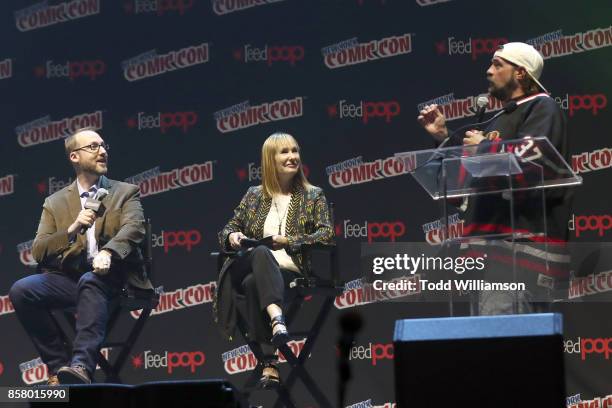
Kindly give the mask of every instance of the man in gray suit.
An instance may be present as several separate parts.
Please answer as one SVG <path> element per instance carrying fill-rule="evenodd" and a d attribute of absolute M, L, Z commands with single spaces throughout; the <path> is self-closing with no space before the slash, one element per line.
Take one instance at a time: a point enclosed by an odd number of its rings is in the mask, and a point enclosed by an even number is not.
<path fill-rule="evenodd" d="M 81 383 L 90 383 L 97 364 L 97 356 L 105 337 L 110 303 L 127 283 L 143 289 L 152 288 L 144 269 L 140 246 L 145 236 L 144 217 L 137 186 L 106 178 L 108 159 L 108 146 L 93 129 L 81 129 L 65 139 L 66 155 L 77 173 L 75 182 L 50 196 L 45 200 L 37 233 L 33 244 L 32 253 L 39 266 L 39 273 L 19 280 L 12 286 L 9 295 L 18 318 L 31 338 L 42 359 L 48 365 L 49 385 Z M 49 309 L 76 308 L 76 334 L 72 354 L 66 349 L 49 315 Z M 109 194 L 101 200 L 101 207 L 97 213 L 84 207 L 87 197 L 93 197 L 97 190 L 104 188 Z M 87 228 L 85 233 L 79 233 L 83 227 Z"/>

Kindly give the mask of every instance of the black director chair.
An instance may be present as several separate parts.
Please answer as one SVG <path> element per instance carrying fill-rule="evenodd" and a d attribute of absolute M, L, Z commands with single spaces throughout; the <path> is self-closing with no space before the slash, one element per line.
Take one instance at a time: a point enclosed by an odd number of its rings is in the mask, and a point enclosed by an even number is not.
<path fill-rule="evenodd" d="M 289 288 L 295 296 L 287 296 L 291 299 L 284 305 L 283 310 L 287 326 L 291 339 L 300 338 L 306 338 L 305 343 L 298 357 L 286 343 L 278 348 L 285 358 L 290 367 L 289 375 L 275 390 L 278 395 L 274 408 L 286 406 L 292 408 L 297 406 L 291 397 L 291 390 L 299 378 L 320 407 L 332 407 L 331 403 L 306 369 L 305 364 L 316 342 L 322 327 L 332 308 L 336 297 L 343 292 L 344 286 L 340 281 L 338 272 L 336 246 L 317 244 L 302 245 L 301 250 L 303 262 L 303 275 L 295 279 L 289 284 Z M 246 400 L 257 387 L 264 368 L 265 355 L 258 343 L 249 338 L 249 327 L 239 304 L 236 309 L 238 330 L 259 362 L 248 378 L 242 391 Z M 295 331 L 291 328 L 294 321 L 305 300 L 308 296 L 323 296 L 323 301 L 310 328 L 305 331 Z M 223 251 L 210 253 L 217 261 L 217 268 L 219 272 L 226 258 L 234 256 L 237 252 L 228 252 Z M 242 303 L 244 296 L 237 296 L 238 304 Z M 334 205 L 330 203 L 330 210 Z"/>
<path fill-rule="evenodd" d="M 98 364 L 105 374 L 105 382 L 114 383 L 123 383 L 119 374 L 134 345 L 141 333 L 148 318 L 159 302 L 160 296 L 163 292 L 163 286 L 152 289 L 140 289 L 126 283 L 121 293 L 113 302 L 110 307 L 111 312 L 107 326 L 105 342 L 102 344 L 102 348 L 119 348 L 121 353 L 112 361 L 108 360 L 100 351 L 98 357 Z M 76 320 L 73 309 L 51 311 L 51 316 L 68 349 L 72 352 L 72 340 L 75 335 Z M 131 312 L 141 310 L 139 317 L 130 330 L 126 338 L 120 341 L 109 341 L 110 336 L 122 312 Z M 146 275 L 151 281 L 153 278 L 153 262 L 152 255 L 151 222 L 148 218 L 145 224 L 145 238 L 142 247 Z M 68 323 L 68 331 L 58 320 L 57 311 L 64 315 Z"/>

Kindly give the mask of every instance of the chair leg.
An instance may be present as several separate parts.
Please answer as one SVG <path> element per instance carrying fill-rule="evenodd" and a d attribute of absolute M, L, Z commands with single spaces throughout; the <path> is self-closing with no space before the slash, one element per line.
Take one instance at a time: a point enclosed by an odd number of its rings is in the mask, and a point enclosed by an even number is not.
<path fill-rule="evenodd" d="M 113 373 L 116 381 L 122 384 L 119 374 L 133 347 L 136 341 L 144 327 L 145 323 L 152 311 L 150 308 L 142 309 L 142 312 L 124 344 L 120 353 L 112 365 Z"/>
<path fill-rule="evenodd" d="M 291 366 L 292 369 L 283 387 L 289 392 L 298 378 L 302 380 L 307 389 L 313 396 L 317 402 L 321 407 L 332 407 L 332 405 L 310 375 L 305 369 L 304 365 L 320 333 L 320 330 L 334 302 L 334 297 L 327 297 L 324 301 L 312 327 L 309 332 L 303 348 L 300 353 L 299 357 L 296 357 L 288 346 L 281 347 L 281 351 Z M 281 407 L 279 398 L 274 407 Z"/>

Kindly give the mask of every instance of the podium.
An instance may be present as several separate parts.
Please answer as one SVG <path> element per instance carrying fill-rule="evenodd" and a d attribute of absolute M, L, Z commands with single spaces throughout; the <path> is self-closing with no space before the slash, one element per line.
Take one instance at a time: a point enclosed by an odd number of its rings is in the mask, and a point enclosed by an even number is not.
<path fill-rule="evenodd" d="M 414 178 L 441 207 L 441 240 L 442 250 L 457 246 L 463 251 L 479 253 L 473 249 L 505 248 L 507 252 L 496 257 L 510 258 L 509 275 L 502 278 L 518 284 L 517 250 L 524 250 L 541 260 L 542 274 L 538 275 L 535 285 L 552 286 L 545 272 L 552 270 L 550 265 L 567 255 L 551 253 L 551 246 L 555 245 L 549 238 L 547 199 L 553 198 L 559 202 L 558 195 L 563 194 L 563 188 L 580 185 L 583 179 L 574 173 L 570 166 L 546 137 L 529 137 L 522 139 L 499 141 L 484 141 L 477 145 L 456 146 L 410 152 L 396 153 L 396 159 L 401 160 Z M 452 206 L 469 215 L 468 233 L 461 237 L 450 237 L 448 233 L 449 227 L 449 210 Z M 513 294 L 512 313 L 519 313 L 519 289 Z M 476 301 L 471 293 L 471 315 L 477 315 Z M 450 314 L 453 315 L 453 291 L 449 291 Z M 491 270 L 495 269 L 493 260 L 489 259 Z"/>

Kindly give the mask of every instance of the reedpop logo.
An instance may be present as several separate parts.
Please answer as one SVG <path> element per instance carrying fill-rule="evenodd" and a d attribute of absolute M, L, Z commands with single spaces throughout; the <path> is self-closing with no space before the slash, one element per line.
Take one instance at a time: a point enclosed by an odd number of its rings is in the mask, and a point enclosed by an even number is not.
<path fill-rule="evenodd" d="M 236 174 L 239 180 L 242 182 L 246 180 L 250 182 L 257 181 L 261 181 L 262 177 L 262 167 L 253 162 L 249 162 L 246 168 L 242 168 L 236 169 Z M 308 177 L 310 172 L 308 166 L 302 163 L 302 169 L 306 177 Z"/>
<path fill-rule="evenodd" d="M 179 352 L 170 352 L 166 351 L 162 354 L 152 354 L 150 350 L 148 350 L 136 356 L 132 356 L 132 365 L 134 369 L 142 368 L 146 370 L 154 368 L 166 368 L 168 373 L 173 375 L 173 371 L 178 368 L 188 368 L 191 373 L 195 373 L 197 367 L 200 367 L 204 365 L 206 360 L 205 353 L 201 351 Z"/>
<path fill-rule="evenodd" d="M 356 104 L 349 103 L 345 100 L 340 100 L 337 104 L 331 105 L 327 107 L 328 116 L 331 118 L 346 119 L 361 119 L 364 124 L 367 124 L 373 118 L 384 118 L 385 123 L 390 123 L 393 118 L 399 115 L 401 111 L 401 107 L 398 101 L 394 100 L 388 101 L 380 101 L 376 102 L 370 101 L 361 101 Z"/>
<path fill-rule="evenodd" d="M 185 12 L 193 7 L 194 0 L 132 0 L 124 3 L 123 7 L 126 14 L 135 14 L 154 13 L 158 16 L 162 16 L 169 12 L 176 11 L 181 16 L 185 14 Z"/>
<path fill-rule="evenodd" d="M 404 223 L 400 221 L 388 222 L 373 222 L 365 221 L 363 225 L 356 223 L 352 224 L 350 219 L 344 220 L 342 225 L 336 225 L 336 235 L 346 238 L 367 238 L 368 243 L 372 243 L 376 239 L 381 238 L 391 242 L 395 242 L 397 238 L 402 236 L 406 233 L 406 228 Z"/>
<path fill-rule="evenodd" d="M 146 115 L 145 112 L 138 112 L 137 116 L 127 119 L 127 126 L 130 128 L 137 128 L 137 130 L 150 129 L 160 129 L 161 134 L 165 134 L 168 129 L 175 128 L 179 129 L 185 134 L 189 129 L 197 124 L 198 120 L 198 114 L 193 111 L 182 111 L 180 112 L 157 112 L 150 115 Z"/>
<path fill-rule="evenodd" d="M 153 248 L 159 247 L 163 247 L 166 254 L 169 252 L 169 248 L 178 247 L 186 247 L 187 252 L 191 252 L 192 247 L 196 246 L 201 243 L 202 238 L 201 234 L 197 229 L 187 231 L 183 230 L 177 231 L 164 231 L 163 229 L 159 235 L 153 234 L 151 238 Z"/>
<path fill-rule="evenodd" d="M 449 37 L 445 40 L 435 43 L 436 50 L 439 55 L 470 55 L 473 61 L 482 55 L 491 55 L 502 45 L 508 42 L 508 38 L 469 38 L 465 40 L 458 40 L 453 37 Z"/>
<path fill-rule="evenodd" d="M 45 78 L 49 79 L 56 78 L 64 78 L 72 80 L 83 78 L 89 78 L 90 80 L 94 80 L 98 77 L 106 73 L 107 69 L 107 64 L 102 60 L 98 59 L 96 60 L 68 61 L 61 63 L 55 63 L 51 60 L 46 61 L 45 65 L 37 66 L 34 70 L 34 75 L 39 78 Z"/>
<path fill-rule="evenodd" d="M 285 62 L 294 67 L 298 61 L 304 61 L 305 51 L 304 46 L 300 45 L 266 45 L 262 48 L 255 47 L 250 44 L 246 44 L 240 49 L 235 50 L 233 53 L 233 57 L 238 61 L 246 63 L 257 62 L 265 62 L 270 68 L 274 63 L 281 62 Z"/>

